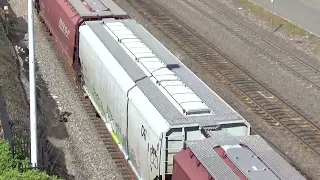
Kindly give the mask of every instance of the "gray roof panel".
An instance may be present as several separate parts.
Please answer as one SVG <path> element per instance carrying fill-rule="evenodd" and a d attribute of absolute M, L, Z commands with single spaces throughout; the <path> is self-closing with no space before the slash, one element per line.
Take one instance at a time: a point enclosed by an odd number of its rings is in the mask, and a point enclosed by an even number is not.
<path fill-rule="evenodd" d="M 133 20 L 123 20 L 105 19 L 102 21 L 93 21 L 85 22 L 91 29 L 111 53 L 128 74 L 137 84 L 139 88 L 167 121 L 172 125 L 192 124 L 197 123 L 202 126 L 207 126 L 219 124 L 228 121 L 242 121 L 246 122 L 240 115 L 229 106 L 215 93 L 208 87 L 166 49 L 152 36 L 143 28 Z M 211 108 L 214 113 L 211 114 L 195 115 L 186 116 L 178 111 L 178 110 L 151 80 L 147 78 L 144 72 L 132 59 L 120 45 L 108 32 L 104 27 L 103 22 L 122 22 L 151 49 L 154 54 L 166 64 L 179 64 L 180 67 L 175 69 L 174 72 L 194 93 Z M 126 34 L 121 35 L 126 37 Z"/>
<path fill-rule="evenodd" d="M 231 148 L 226 151 L 227 155 L 232 162 L 238 167 L 241 172 L 251 179 L 270 180 L 280 180 L 276 175 L 275 176 L 271 170 L 267 167 L 266 167 L 264 163 L 254 155 L 251 150 L 244 148 Z"/>
<path fill-rule="evenodd" d="M 218 154 L 213 150 L 215 147 L 229 145 L 237 145 L 241 144 L 245 145 L 250 149 L 242 148 L 230 148 L 226 150 L 227 155 L 234 163 L 237 168 L 250 179 L 257 179 L 261 180 L 263 179 L 300 180 L 305 180 L 305 178 L 301 175 L 277 153 L 258 135 L 250 136 L 233 136 L 227 132 L 221 131 L 214 131 L 209 133 L 211 137 L 201 141 L 193 141 L 187 142 L 187 145 L 212 176 L 218 179 L 224 179 L 224 174 L 220 173 L 225 169 L 230 169 L 224 162 L 222 163 L 211 156 L 218 156 Z M 203 161 L 204 158 L 207 161 Z M 210 153 L 210 156 L 207 155 Z M 250 169 L 250 172 L 247 171 Z M 233 172 L 230 173 L 234 174 Z"/>
<path fill-rule="evenodd" d="M 190 149 L 196 156 L 201 163 L 207 170 L 212 176 L 215 179 L 222 179 L 235 180 L 239 180 L 239 178 L 235 175 L 231 169 L 227 167 L 225 168 L 212 168 L 217 166 L 226 167 L 222 165 L 226 163 L 219 157 L 218 153 L 214 153 L 212 144 L 207 144 L 207 146 L 205 146 L 194 144 L 193 146 L 189 146 Z"/>
<path fill-rule="evenodd" d="M 277 174 L 277 176 L 281 179 L 300 180 L 304 179 L 305 180 L 305 178 L 303 177 L 289 164 L 277 153 L 259 136 L 255 135 L 257 136 L 247 137 L 239 137 L 239 140 L 245 144 L 247 144 L 252 151 L 270 168 L 273 172 Z"/>
<path fill-rule="evenodd" d="M 68 0 L 76 10 L 82 18 L 83 17 L 88 16 L 86 17 L 102 16 L 125 16 L 128 14 L 122 10 L 116 3 L 111 0 L 82 0 L 84 1 L 78 0 Z"/>

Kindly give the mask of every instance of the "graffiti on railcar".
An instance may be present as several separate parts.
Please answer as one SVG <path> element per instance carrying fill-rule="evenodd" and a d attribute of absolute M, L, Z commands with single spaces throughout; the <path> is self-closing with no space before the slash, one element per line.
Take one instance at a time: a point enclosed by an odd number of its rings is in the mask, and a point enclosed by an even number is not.
<path fill-rule="evenodd" d="M 142 137 L 146 142 L 147 138 L 147 136 L 146 138 L 147 134 L 147 130 L 142 124 L 141 128 L 141 132 L 140 132 Z"/>
<path fill-rule="evenodd" d="M 149 141 L 148 143 L 148 149 L 150 161 L 150 165 L 151 171 L 154 169 L 158 169 L 159 167 L 159 159 L 158 155 L 160 150 L 160 144 L 158 141 L 157 145 L 152 144 Z M 143 141 L 147 141 L 147 136 L 148 132 L 146 127 L 143 125 L 142 125 L 140 130 L 140 134 L 143 139 L 145 140 Z M 149 142 L 152 145 L 150 146 L 149 147 Z"/>
<path fill-rule="evenodd" d="M 116 121 L 113 120 L 109 123 L 111 123 L 111 126 L 114 132 L 117 134 L 118 138 L 121 137 L 121 129 L 119 125 Z"/>
<path fill-rule="evenodd" d="M 154 146 L 153 144 L 152 144 L 149 151 L 150 155 L 150 164 L 151 172 L 153 168 L 156 169 L 158 169 L 159 163 L 159 158 L 157 154 L 160 154 L 158 153 L 160 149 L 160 144 L 159 141 L 155 147 Z"/>

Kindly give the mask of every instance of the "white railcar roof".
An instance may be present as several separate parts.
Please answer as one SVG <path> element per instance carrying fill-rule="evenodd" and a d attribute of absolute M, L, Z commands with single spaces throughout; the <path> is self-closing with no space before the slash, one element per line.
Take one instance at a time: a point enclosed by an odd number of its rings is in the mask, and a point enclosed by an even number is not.
<path fill-rule="evenodd" d="M 258 135 L 248 136 L 235 136 L 223 131 L 210 132 L 211 137 L 203 140 L 186 142 L 187 145 L 200 162 L 215 179 L 220 179 L 237 180 L 239 179 L 231 168 L 225 163 L 223 159 L 214 149 L 215 148 L 222 147 L 225 151 L 227 156 L 233 163 L 248 179 L 267 180 L 305 180 L 305 178 L 299 173 L 276 152 Z M 247 148 L 239 145 L 245 145 Z"/>
<path fill-rule="evenodd" d="M 208 126 L 227 123 L 246 123 L 246 121 L 193 73 L 155 38 L 146 30 L 134 20 L 123 20 L 105 19 L 101 21 L 89 21 L 84 24 L 90 28 L 111 53 L 128 74 L 136 83 L 137 85 L 153 105 L 167 121 L 171 125 L 198 124 L 201 126 Z"/>
<path fill-rule="evenodd" d="M 80 16 L 84 17 L 85 16 L 91 17 L 92 16 L 120 16 L 127 15 L 127 13 L 122 10 L 116 3 L 111 0 L 68 0 L 80 15 Z"/>

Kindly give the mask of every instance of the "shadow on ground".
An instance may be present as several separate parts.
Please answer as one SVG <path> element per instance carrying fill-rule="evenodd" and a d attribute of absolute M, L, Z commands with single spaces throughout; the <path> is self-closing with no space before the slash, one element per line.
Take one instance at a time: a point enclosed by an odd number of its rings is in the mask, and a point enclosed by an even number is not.
<path fill-rule="evenodd" d="M 74 179 L 74 177 L 69 175 L 65 164 L 65 155 L 63 151 L 52 144 L 48 139 L 50 138 L 61 140 L 69 138 L 65 124 L 59 121 L 60 115 L 61 113 L 55 100 L 50 94 L 46 84 L 38 72 L 38 66 L 36 62 L 37 80 L 36 78 L 37 88 L 37 108 L 38 112 L 37 116 L 38 124 L 39 150 L 38 152 L 39 166 L 47 166 L 49 173 L 55 174 L 65 179 Z M 22 88 L 23 90 L 24 97 L 14 97 L 17 98 L 24 98 L 26 103 L 28 102 L 29 86 L 28 82 L 29 78 L 28 67 L 29 69 L 28 60 L 28 49 L 23 41 L 27 32 L 27 22 L 21 17 L 17 17 L 10 7 L 10 14 L 6 22 L 2 16 L 1 25 L 8 28 L 7 35 L 11 42 L 13 47 L 17 50 L 15 56 L 13 56 L 10 63 L 14 64 L 15 68 L 11 71 L 18 77 L 19 84 L 15 88 Z M 11 126 L 13 135 L 23 139 L 27 142 L 29 142 L 29 119 L 18 119 L 11 119 Z M 10 4 L 4 0 L 0 0 L 0 7 Z M 27 103 L 24 111 L 29 112 Z"/>

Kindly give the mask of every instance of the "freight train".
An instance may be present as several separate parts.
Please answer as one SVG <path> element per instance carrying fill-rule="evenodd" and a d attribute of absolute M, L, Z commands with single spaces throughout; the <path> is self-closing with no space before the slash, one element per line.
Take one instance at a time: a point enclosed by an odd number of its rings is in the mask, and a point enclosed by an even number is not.
<path fill-rule="evenodd" d="M 249 136 L 251 131 L 251 125 L 224 101 L 204 83 L 154 37 L 111 0 L 34 0 L 36 11 L 56 40 L 68 62 L 76 71 L 85 91 L 101 117 L 134 171 L 138 179 L 171 179 L 172 175 L 174 155 L 181 151 L 185 146 L 185 142 L 196 140 L 203 140 L 212 131 L 224 131 L 237 136 Z"/>

